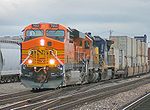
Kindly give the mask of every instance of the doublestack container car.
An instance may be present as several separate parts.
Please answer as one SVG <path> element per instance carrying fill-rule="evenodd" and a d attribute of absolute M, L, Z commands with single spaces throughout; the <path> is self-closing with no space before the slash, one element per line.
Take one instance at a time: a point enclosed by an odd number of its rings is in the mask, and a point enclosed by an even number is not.
<path fill-rule="evenodd" d="M 131 38 L 127 36 L 110 36 L 110 40 L 112 40 L 115 42 L 113 43 L 111 48 L 114 50 L 115 58 L 116 58 L 115 63 L 116 77 L 117 75 L 119 76 L 123 75 L 131 76 L 136 75 L 141 73 L 145 73 L 149 71 L 148 58 L 148 46 L 146 42 L 142 41 L 139 40 L 135 38 Z"/>

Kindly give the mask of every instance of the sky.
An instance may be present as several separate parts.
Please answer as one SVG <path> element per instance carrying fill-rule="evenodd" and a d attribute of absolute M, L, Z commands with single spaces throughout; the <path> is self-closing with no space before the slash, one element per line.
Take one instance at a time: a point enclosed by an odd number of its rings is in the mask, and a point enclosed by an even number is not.
<path fill-rule="evenodd" d="M 83 32 L 91 32 L 93 36 L 94 35 L 98 35 L 102 37 L 108 38 L 111 29 L 113 35 L 125 35 L 131 37 L 139 35 L 143 35 L 146 34 L 149 38 L 150 34 L 150 0 L 0 0 L 0 36 L 17 36 L 22 34 L 21 32 L 25 26 L 29 25 L 30 24 L 43 22 L 46 23 L 46 22 L 51 23 L 60 23 L 72 28 L 75 28 Z"/>

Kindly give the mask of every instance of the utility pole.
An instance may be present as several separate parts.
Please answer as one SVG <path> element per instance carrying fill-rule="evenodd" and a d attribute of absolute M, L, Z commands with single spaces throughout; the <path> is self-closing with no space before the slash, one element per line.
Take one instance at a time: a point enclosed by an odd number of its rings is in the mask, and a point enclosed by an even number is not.
<path fill-rule="evenodd" d="M 112 32 L 114 31 L 110 30 L 109 32 L 111 37 L 112 36 Z"/>

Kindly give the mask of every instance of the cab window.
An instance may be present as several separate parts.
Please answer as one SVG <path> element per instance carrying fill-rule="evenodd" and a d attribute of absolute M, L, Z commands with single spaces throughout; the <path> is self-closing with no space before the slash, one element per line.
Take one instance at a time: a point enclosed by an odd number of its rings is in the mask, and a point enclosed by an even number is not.
<path fill-rule="evenodd" d="M 32 30 L 28 30 L 25 32 L 26 38 L 25 36 L 25 40 L 29 40 L 35 38 L 40 37 L 44 35 L 44 31 L 42 30 L 36 30 L 30 29 Z"/>
<path fill-rule="evenodd" d="M 27 30 L 26 32 L 26 36 L 30 36 L 35 37 L 43 36 L 44 35 L 43 30 Z"/>
<path fill-rule="evenodd" d="M 80 41 L 79 46 L 82 46 L 82 41 Z"/>
<path fill-rule="evenodd" d="M 89 43 L 88 41 L 85 41 L 84 45 L 85 47 L 85 49 L 89 49 L 90 44 Z"/>
<path fill-rule="evenodd" d="M 62 42 L 64 42 L 64 37 L 65 33 L 64 30 L 47 30 L 46 32 L 46 36 L 53 39 L 58 40 Z"/>

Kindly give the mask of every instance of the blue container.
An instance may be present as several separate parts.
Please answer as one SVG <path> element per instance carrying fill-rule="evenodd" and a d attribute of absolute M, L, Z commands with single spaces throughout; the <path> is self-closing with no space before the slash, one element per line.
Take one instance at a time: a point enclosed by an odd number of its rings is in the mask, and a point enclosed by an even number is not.
<path fill-rule="evenodd" d="M 147 36 L 145 35 L 143 36 L 137 36 L 133 37 L 137 40 L 141 40 L 139 41 L 143 42 L 147 43 Z"/>

